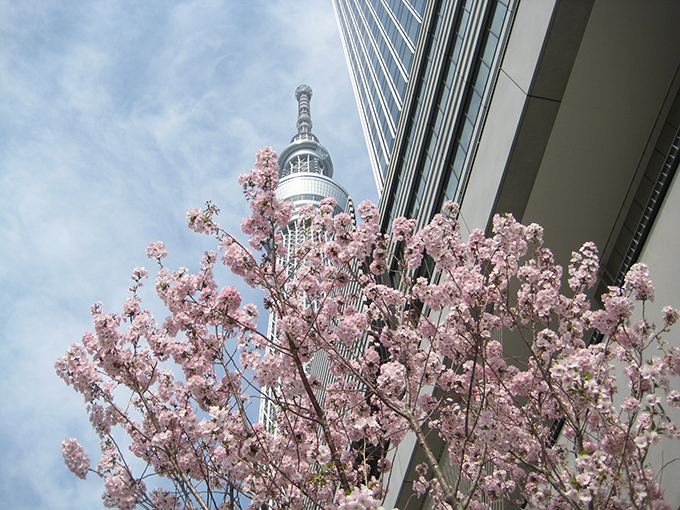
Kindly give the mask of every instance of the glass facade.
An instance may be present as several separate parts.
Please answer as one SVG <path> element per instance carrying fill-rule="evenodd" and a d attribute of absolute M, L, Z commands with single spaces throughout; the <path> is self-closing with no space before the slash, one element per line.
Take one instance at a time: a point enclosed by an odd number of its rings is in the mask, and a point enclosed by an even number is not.
<path fill-rule="evenodd" d="M 440 0 L 430 2 L 424 14 L 420 36 L 411 74 L 410 96 L 405 98 L 398 137 L 395 141 L 386 173 L 380 207 L 383 231 L 388 231 L 394 218 L 404 216 L 417 219 L 420 226 L 428 222 L 447 200 L 462 201 L 467 173 L 474 159 L 476 139 L 481 128 L 496 74 L 503 41 L 511 20 L 511 0 L 459 0 L 455 2 Z"/>
<path fill-rule="evenodd" d="M 444 2 L 439 2 L 433 10 L 431 35 L 426 39 L 424 69 L 417 82 L 413 101 L 410 108 L 411 112 L 407 120 L 406 134 L 398 160 L 398 167 L 403 168 L 412 157 L 417 157 L 417 150 L 412 154 L 412 150 L 416 143 L 415 129 L 418 122 L 421 118 L 422 106 L 426 100 L 426 85 L 431 78 L 432 65 L 435 60 L 437 49 L 439 45 L 443 19 L 446 6 Z M 388 217 L 390 223 L 394 217 L 397 201 L 393 197 L 402 197 L 404 193 L 404 186 L 408 179 L 406 174 L 402 171 L 395 175 L 388 198 L 391 198 L 391 205 Z M 432 150 L 430 150 L 430 158 L 426 172 L 429 177 Z M 461 24 L 464 31 L 467 24 L 467 20 Z M 421 178 L 419 184 L 426 182 Z M 419 195 L 423 196 L 421 189 Z"/>
<path fill-rule="evenodd" d="M 426 4 L 426 0 L 333 0 L 334 6 L 369 152 L 378 192 L 382 192 L 385 173 L 388 165 L 410 75 L 423 14 Z"/>
<path fill-rule="evenodd" d="M 654 59 L 654 68 L 644 52 L 630 52 L 658 36 L 658 48 L 669 48 L 667 41 L 677 34 L 676 12 L 659 8 L 655 23 L 648 23 L 649 31 L 633 34 L 621 28 L 635 25 L 640 9 L 622 10 L 618 3 L 549 1 L 539 7 L 516 0 L 428 0 L 420 15 L 420 30 L 407 72 L 407 92 L 403 94 L 394 139 L 380 138 L 381 117 L 372 118 L 375 99 L 391 95 L 391 87 L 377 92 L 360 80 L 379 74 L 369 56 L 364 58 L 356 49 L 371 45 L 371 33 L 351 32 L 350 7 L 336 9 L 360 111 L 366 119 L 364 127 L 383 179 L 380 206 L 382 231 L 390 231 L 392 219 L 401 215 L 416 219 L 420 227 L 429 221 L 447 199 L 465 204 L 460 217 L 463 232 L 490 226 L 493 213 L 512 212 L 520 221 L 546 223 L 558 229 L 550 243 L 559 247 L 562 260 L 568 261 L 574 241 L 600 236 L 605 245 L 599 294 L 606 291 L 638 256 L 660 261 L 645 232 L 668 203 L 663 196 L 672 189 L 670 168 L 677 169 L 679 147 L 678 56 Z M 438 508 L 441 503 L 415 497 L 413 484 L 418 480 L 422 451 L 407 444 L 389 457 L 395 467 L 384 507 L 408 509 Z M 609 182 L 620 182 L 619 195 L 608 188 L 607 198 L 585 196 L 573 182 Z M 633 95 L 650 99 L 652 89 L 658 94 L 645 125 L 637 125 L 641 111 L 653 102 L 638 103 Z M 414 276 L 438 278 L 427 256 Z M 335 4 L 350 5 L 368 10 L 372 0 L 335 0 Z M 510 357 L 520 350 L 514 338 L 503 339 Z M 620 155 L 620 165 L 601 165 L 614 154 Z M 583 130 L 575 139 L 571 122 L 576 118 Z M 378 151 L 381 146 L 391 147 L 383 165 Z M 396 287 L 401 283 L 389 273 L 384 282 Z M 601 66 L 575 65 L 595 58 Z M 635 135 L 637 150 L 627 151 Z M 397 242 L 389 248 L 398 255 L 400 247 Z M 573 168 L 580 169 L 580 180 L 574 177 Z M 661 273 L 671 267 L 658 262 Z M 574 210 L 583 221 L 573 222 Z M 630 93 L 638 85 L 643 94 Z M 507 50 L 507 60 L 501 71 L 501 63 Z M 640 127 L 636 136 L 630 126 Z M 628 73 L 620 72 L 623 61 Z M 581 143 L 585 150 L 573 150 Z M 507 43 L 513 29 L 512 44 Z M 657 245 L 662 251 L 668 244 Z"/>
<path fill-rule="evenodd" d="M 471 75 L 468 88 L 458 121 L 458 129 L 454 144 L 450 150 L 452 156 L 449 158 L 447 171 L 443 176 L 443 192 L 435 208 L 440 209 L 444 201 L 450 200 L 454 201 L 458 199 L 459 184 L 463 175 L 463 166 L 466 159 L 471 150 L 471 141 L 475 127 L 479 123 L 483 106 L 483 100 L 489 84 L 492 71 L 497 55 L 503 28 L 506 22 L 509 9 L 509 1 L 500 1 L 492 3 L 485 27 L 482 33 L 481 44 L 477 55 L 476 64 Z"/>
<path fill-rule="evenodd" d="M 474 161 L 476 146 L 499 67 L 500 58 L 518 0 L 429 0 L 418 5 L 410 3 L 419 28 L 413 31 L 412 48 L 402 61 L 405 82 L 387 73 L 392 80 L 381 81 L 389 67 L 389 56 L 380 52 L 381 37 L 391 38 L 391 43 L 384 43 L 398 53 L 403 34 L 385 30 L 376 35 L 370 29 L 373 25 L 359 22 L 369 18 L 352 12 L 380 12 L 371 7 L 378 3 L 384 7 L 401 3 L 384 0 L 334 0 L 341 34 L 369 149 L 380 194 L 381 230 L 388 233 L 394 218 L 404 216 L 415 219 L 421 228 L 440 210 L 445 200 L 462 201 L 467 175 Z M 397 494 L 392 503 L 400 508 L 429 508 L 424 500 L 415 501 L 411 482 L 395 480 L 396 487 L 389 489 Z M 411 480 L 416 479 L 415 467 L 422 457 L 417 450 L 401 452 Z M 426 255 L 413 277 L 437 278 L 433 259 Z M 391 247 L 393 270 L 397 267 L 403 245 L 395 242 Z M 397 270 L 385 276 L 385 284 L 398 288 L 402 284 Z M 388 107 L 390 98 L 394 98 L 396 107 L 392 112 Z M 377 50 L 361 52 L 364 48 L 373 48 L 375 40 L 378 44 Z"/>
<path fill-rule="evenodd" d="M 516 0 L 334 0 L 335 10 L 381 200 L 381 211 L 384 231 L 390 228 L 392 219 L 401 215 L 417 219 L 422 226 L 440 209 L 445 200 L 461 201 L 467 169 L 473 160 L 477 137 L 498 65 L 499 55 Z"/>

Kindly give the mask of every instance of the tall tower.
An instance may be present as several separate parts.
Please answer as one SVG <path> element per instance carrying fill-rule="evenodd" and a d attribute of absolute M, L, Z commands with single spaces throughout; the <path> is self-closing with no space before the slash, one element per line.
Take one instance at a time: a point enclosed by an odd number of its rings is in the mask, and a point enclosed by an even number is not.
<path fill-rule="evenodd" d="M 310 102 L 313 90 L 307 85 L 300 85 L 295 92 L 298 104 L 297 134 L 292 138 L 291 142 L 279 155 L 279 186 L 276 193 L 278 199 L 295 203 L 296 212 L 283 230 L 284 240 L 289 253 L 293 253 L 295 244 L 299 241 L 297 225 L 297 211 L 303 206 L 309 204 L 319 205 L 324 198 L 334 198 L 337 204 L 334 213 L 347 212 L 354 220 L 355 216 L 353 203 L 346 190 L 333 180 L 333 165 L 329 154 L 325 147 L 319 143 L 318 138 L 311 132 L 312 126 L 310 111 Z M 283 263 L 288 263 L 287 258 Z"/>
<path fill-rule="evenodd" d="M 291 142 L 281 153 L 279 157 L 279 186 L 276 194 L 279 199 L 294 202 L 297 211 L 301 206 L 311 203 L 318 205 L 323 198 L 336 198 L 337 204 L 336 212 L 346 212 L 353 216 L 354 212 L 353 204 L 346 190 L 333 180 L 333 165 L 329 154 L 325 147 L 319 143 L 318 138 L 311 132 L 312 124 L 310 112 L 310 102 L 312 95 L 312 89 L 306 85 L 300 85 L 295 92 L 298 104 L 297 134 L 292 138 Z M 283 234 L 290 233 L 294 227 L 295 216 Z"/>
<path fill-rule="evenodd" d="M 310 112 L 310 102 L 313 90 L 307 85 L 300 85 L 295 92 L 298 103 L 297 133 L 279 156 L 279 184 L 276 195 L 279 200 L 289 201 L 295 204 L 295 212 L 288 224 L 282 230 L 283 237 L 288 253 L 279 261 L 292 272 L 296 268 L 290 263 L 289 255 L 295 252 L 295 245 L 302 240 L 303 232 L 298 229 L 298 212 L 302 206 L 310 204 L 319 205 L 324 198 L 333 198 L 337 201 L 334 214 L 347 213 L 355 223 L 355 213 L 352 200 L 347 191 L 333 180 L 333 165 L 329 153 L 312 132 L 312 122 Z M 327 364 L 322 353 L 317 353 L 310 363 L 309 370 L 326 382 L 330 376 Z M 272 428 L 275 411 L 274 404 L 270 400 L 262 399 L 258 420 L 268 428 Z M 268 326 L 268 337 L 273 338 L 277 333 L 275 314 L 271 313 Z"/>

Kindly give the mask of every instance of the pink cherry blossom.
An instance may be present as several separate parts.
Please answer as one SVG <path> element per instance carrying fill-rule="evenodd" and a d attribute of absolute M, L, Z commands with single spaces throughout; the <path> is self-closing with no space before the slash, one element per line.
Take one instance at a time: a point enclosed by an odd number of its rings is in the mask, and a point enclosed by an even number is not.
<path fill-rule="evenodd" d="M 160 260 L 167 257 L 168 255 L 167 251 L 163 242 L 162 241 L 158 241 L 149 244 L 146 249 L 146 251 L 148 258 Z"/>
<path fill-rule="evenodd" d="M 133 270 L 129 297 L 115 313 L 98 303 L 92 309 L 93 329 L 54 363 L 58 375 L 84 398 L 91 425 L 101 439 L 101 459 L 92 471 L 104 480 L 104 506 L 115 508 L 203 509 L 272 508 L 380 509 L 392 473 L 389 457 L 407 436 L 417 443 L 424 458 L 413 481 L 414 497 L 429 498 L 434 509 L 486 509 L 499 502 L 537 509 L 596 508 L 667 508 L 658 474 L 649 467 L 650 446 L 680 439 L 680 433 L 662 410 L 665 405 L 679 407 L 680 348 L 666 345 L 664 338 L 680 314 L 668 306 L 657 324 L 638 303 L 654 299 L 647 267 L 634 264 L 622 287 L 610 287 L 598 306 L 586 293 L 597 281 L 599 262 L 595 246 L 589 242 L 572 254 L 563 291 L 563 269 L 556 264 L 539 225 L 523 225 L 510 215 L 494 216 L 491 236 L 478 229 L 463 241 L 457 219 L 458 206 L 450 202 L 419 232 L 413 219 L 395 218 L 389 232 L 381 233 L 378 209 L 367 201 L 358 206 L 359 224 L 346 214 L 335 215 L 333 198 L 295 211 L 294 204 L 277 200 L 278 166 L 276 153 L 268 147 L 257 153 L 254 168 L 238 179 L 252 213 L 240 224 L 248 244 L 219 227 L 217 207 L 210 203 L 186 213 L 189 228 L 215 238 L 216 251 L 206 251 L 194 273 L 185 267 L 172 270 L 159 263 L 168 253 L 160 241 L 149 244 L 146 254 L 159 262 L 154 289 L 167 311 L 158 323 L 147 309 L 138 290 L 149 271 L 139 267 Z M 263 334 L 257 306 L 243 303 L 239 289 L 216 282 L 218 263 L 264 294 L 264 309 L 275 319 L 271 336 Z M 68 468 L 82 479 L 90 468 L 89 459 L 74 438 L 61 444 Z M 297 227 L 300 242 L 286 247 L 281 229 Z M 424 260 L 435 270 L 425 278 L 419 270 Z M 257 405 L 263 406 L 263 424 L 254 420 Z M 589 344 L 594 329 L 603 335 L 602 342 Z"/>
<path fill-rule="evenodd" d="M 78 477 L 82 479 L 86 479 L 86 475 L 90 468 L 90 461 L 88 456 L 84 452 L 82 447 L 75 438 L 70 438 L 62 441 L 62 452 L 66 463 L 69 469 Z"/>

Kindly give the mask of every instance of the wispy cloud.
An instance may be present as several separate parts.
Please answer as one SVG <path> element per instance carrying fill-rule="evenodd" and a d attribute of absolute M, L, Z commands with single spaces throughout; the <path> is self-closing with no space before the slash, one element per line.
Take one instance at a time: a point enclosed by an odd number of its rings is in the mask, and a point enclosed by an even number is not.
<path fill-rule="evenodd" d="M 235 232 L 246 209 L 235 177 L 252 165 L 255 151 L 265 144 L 281 150 L 295 133 L 296 108 L 294 88 L 305 81 L 315 89 L 312 107 L 314 130 L 333 157 L 337 177 L 357 200 L 375 196 L 358 117 L 330 4 L 316 0 L 231 2 L 205 0 L 157 2 L 94 1 L 50 3 L 28 0 L 0 3 L 0 299 L 0 493 L 6 506 L 17 509 L 83 509 L 101 506 L 99 480 L 77 481 L 63 465 L 59 445 L 64 437 L 79 436 L 96 458 L 97 440 L 89 428 L 82 400 L 54 376 L 53 361 L 90 326 L 89 306 L 99 300 L 115 312 L 126 298 L 129 273 L 135 266 L 147 263 L 143 252 L 148 241 L 165 240 L 171 253 L 168 265 L 196 267 L 202 252 L 213 245 L 184 227 L 184 212 L 211 198 L 222 210 L 221 224 Z M 249 291 L 246 300 L 258 300 L 258 295 Z"/>

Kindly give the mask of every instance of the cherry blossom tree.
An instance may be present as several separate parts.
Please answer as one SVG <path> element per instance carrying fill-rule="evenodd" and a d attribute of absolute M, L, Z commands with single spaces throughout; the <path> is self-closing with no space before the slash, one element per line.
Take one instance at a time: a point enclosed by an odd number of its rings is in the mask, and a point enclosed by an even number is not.
<path fill-rule="evenodd" d="M 101 459 L 94 468 L 75 438 L 61 444 L 67 466 L 76 476 L 97 475 L 104 479 L 104 504 L 110 508 L 201 509 L 267 508 L 378 509 L 385 494 L 390 452 L 411 433 L 426 457 L 413 488 L 440 509 L 481 509 L 501 500 L 533 508 L 669 508 L 649 460 L 650 447 L 656 442 L 677 439 L 680 434 L 664 413 L 664 406 L 680 407 L 680 392 L 670 389 L 680 374 L 680 349 L 668 346 L 663 339 L 680 314 L 668 307 L 656 326 L 644 316 L 644 305 L 654 293 L 645 265 L 634 265 L 621 288 L 611 286 L 596 310 L 586 294 L 597 280 L 598 262 L 596 247 L 588 243 L 572 255 L 563 292 L 563 271 L 543 244 L 540 226 L 519 224 L 512 216 L 495 216 L 490 238 L 477 229 L 464 241 L 459 234 L 456 205 L 448 202 L 426 227 L 416 233 L 414 220 L 395 219 L 390 233 L 379 232 L 377 208 L 366 201 L 357 208 L 362 222 L 356 227 L 346 214 L 333 215 L 333 199 L 299 211 L 276 198 L 278 166 L 272 149 L 259 151 L 255 168 L 239 179 L 253 213 L 241 223 L 250 245 L 244 245 L 219 227 L 215 205 L 187 212 L 189 228 L 216 237 L 218 251 L 205 253 L 198 273 L 164 268 L 165 245 L 152 242 L 146 253 L 160 265 L 154 287 L 169 313 L 159 324 L 143 306 L 137 292 L 149 274 L 143 267 L 133 270 L 131 292 L 120 313 L 107 313 L 99 303 L 92 308 L 94 329 L 55 363 L 58 375 L 84 397 L 93 428 L 101 439 Z M 224 264 L 247 284 L 265 291 L 264 307 L 277 316 L 277 334 L 270 339 L 257 328 L 258 309 L 242 302 L 236 287 L 220 287 L 212 275 L 217 263 Z M 294 216 L 306 238 L 287 257 L 281 231 Z M 273 427 L 254 422 L 252 411 L 262 399 L 272 400 L 276 413 Z M 321 351 L 332 375 L 330 382 L 309 371 L 309 360 Z M 437 269 L 428 279 L 417 275 L 425 256 Z M 430 446 L 435 434 L 447 445 L 443 456 Z M 523 355 L 506 356 L 505 349 L 511 342 Z M 640 320 L 633 319 L 634 308 L 643 309 Z M 398 261 L 387 254 L 403 253 Z"/>

